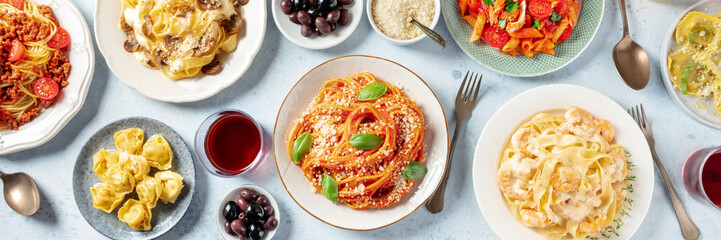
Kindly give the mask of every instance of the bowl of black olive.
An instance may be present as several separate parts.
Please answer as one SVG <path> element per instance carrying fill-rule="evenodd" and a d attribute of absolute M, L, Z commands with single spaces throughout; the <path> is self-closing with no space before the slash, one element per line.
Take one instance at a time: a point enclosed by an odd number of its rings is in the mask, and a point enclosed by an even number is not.
<path fill-rule="evenodd" d="M 243 185 L 228 192 L 219 204 L 218 215 L 218 225 L 220 233 L 225 239 L 256 240 L 260 240 L 271 239 L 277 230 L 280 222 L 277 203 L 270 193 L 261 187 L 253 185 Z"/>
<path fill-rule="evenodd" d="M 272 0 L 272 14 L 277 27 L 286 38 L 292 42 L 300 46 L 311 49 L 323 49 L 332 47 L 340 43 L 349 37 L 359 24 L 363 11 L 363 0 Z"/>

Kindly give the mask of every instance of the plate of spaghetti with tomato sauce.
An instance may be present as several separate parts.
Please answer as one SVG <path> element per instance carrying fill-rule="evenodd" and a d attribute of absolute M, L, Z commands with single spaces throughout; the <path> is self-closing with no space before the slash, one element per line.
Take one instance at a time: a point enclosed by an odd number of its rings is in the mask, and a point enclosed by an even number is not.
<path fill-rule="evenodd" d="M 572 61 L 588 46 L 599 27 L 603 13 L 605 1 L 559 0 L 454 0 L 444 2 L 443 10 L 446 23 L 454 39 L 465 53 L 477 62 L 491 70 L 510 76 L 529 77 L 542 75 L 558 70 Z"/>
<path fill-rule="evenodd" d="M 67 0 L 0 0 L 0 154 L 5 154 L 38 146 L 50 140 L 82 107 L 93 74 L 94 58 L 88 27 L 82 16 L 72 2 Z"/>
<path fill-rule="evenodd" d="M 422 79 L 401 65 L 382 58 L 355 55 L 336 58 L 322 64 L 310 71 L 295 85 L 286 98 L 279 112 L 273 137 L 273 149 L 279 174 L 287 191 L 300 207 L 316 218 L 335 227 L 353 230 L 371 230 L 388 226 L 406 217 L 428 200 L 438 186 L 446 166 L 446 155 L 448 148 L 448 134 L 443 110 L 435 95 Z"/>

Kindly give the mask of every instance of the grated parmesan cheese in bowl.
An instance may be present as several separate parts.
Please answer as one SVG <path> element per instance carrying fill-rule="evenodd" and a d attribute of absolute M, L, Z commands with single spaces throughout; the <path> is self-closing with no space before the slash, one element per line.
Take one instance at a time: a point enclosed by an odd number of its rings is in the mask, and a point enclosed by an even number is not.
<path fill-rule="evenodd" d="M 437 21 L 433 21 L 438 17 L 437 0 L 369 0 L 368 5 L 369 19 L 373 27 L 380 33 L 391 40 L 397 43 L 409 43 L 414 42 L 420 39 L 423 32 L 411 22 L 411 18 L 426 26 L 432 28 Z"/>

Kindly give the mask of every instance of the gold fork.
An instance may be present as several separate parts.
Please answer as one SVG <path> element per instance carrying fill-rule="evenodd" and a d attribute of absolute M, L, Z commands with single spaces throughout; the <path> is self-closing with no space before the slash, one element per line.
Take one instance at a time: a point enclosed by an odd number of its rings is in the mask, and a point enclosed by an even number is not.
<path fill-rule="evenodd" d="M 666 186 L 667 191 L 670 197 L 673 208 L 680 224 L 683 236 L 687 240 L 693 240 L 698 239 L 700 235 L 700 231 L 698 228 L 689 216 L 681 200 L 666 171 L 655 150 L 655 139 L 654 141 L 652 130 L 649 124 L 642 104 L 628 109 L 628 112 L 640 127 L 648 142 L 652 155 L 652 157 L 659 171 Z"/>
<path fill-rule="evenodd" d="M 456 124 L 455 129 L 449 150 L 443 178 L 438 188 L 426 205 L 429 210 L 433 213 L 437 213 L 443 210 L 445 190 L 451 167 L 451 161 L 460 130 L 465 120 L 470 117 L 471 113 L 475 106 L 482 80 L 482 75 L 468 71 L 457 94 L 454 113 L 455 113 L 457 123 Z"/>

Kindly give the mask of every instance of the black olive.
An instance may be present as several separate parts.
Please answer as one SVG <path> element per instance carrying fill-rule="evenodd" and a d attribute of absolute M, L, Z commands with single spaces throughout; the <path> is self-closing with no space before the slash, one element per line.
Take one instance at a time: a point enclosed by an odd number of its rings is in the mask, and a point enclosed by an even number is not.
<path fill-rule="evenodd" d="M 256 200 L 256 204 L 257 203 L 263 206 L 264 205 L 268 204 L 268 200 L 266 196 L 261 194 L 259 194 Z"/>
<path fill-rule="evenodd" d="M 294 8 L 297 11 L 301 10 L 305 10 L 308 8 L 309 4 L 308 5 L 308 0 L 292 0 Z"/>
<path fill-rule="evenodd" d="M 245 215 L 251 222 L 255 221 L 259 221 L 263 219 L 264 215 L 264 210 L 262 206 L 256 203 L 249 203 L 247 209 L 246 207 Z"/>
<path fill-rule="evenodd" d="M 272 216 L 268 218 L 263 225 L 264 230 L 266 230 L 268 231 L 273 229 L 276 228 L 276 227 L 278 223 L 275 217 L 273 216 Z"/>
<path fill-rule="evenodd" d="M 321 12 L 319 8 L 314 6 L 307 8 L 307 12 L 314 20 L 317 17 L 321 16 Z"/>
<path fill-rule="evenodd" d="M 241 189 L 239 193 L 239 197 L 242 198 L 247 201 L 255 201 L 257 195 L 255 190 L 248 188 L 243 188 L 245 189 Z"/>
<path fill-rule="evenodd" d="M 270 205 L 265 205 L 267 206 L 263 206 L 263 207 L 266 217 L 272 216 L 274 211 L 273 207 Z"/>
<path fill-rule="evenodd" d="M 335 9 L 337 5 L 337 0 L 317 0 L 318 5 L 321 9 L 325 10 L 330 11 Z"/>
<path fill-rule="evenodd" d="M 284 14 L 289 14 L 293 12 L 293 5 L 290 0 L 281 0 L 280 3 L 281 9 Z"/>
<path fill-rule="evenodd" d="M 248 239 L 253 240 L 261 240 L 265 234 L 262 223 L 258 222 L 254 222 L 252 223 L 251 223 L 248 229 Z"/>
<path fill-rule="evenodd" d="M 235 218 L 236 220 L 240 211 L 240 210 L 236 203 L 232 201 L 228 201 L 230 202 L 227 202 L 225 206 L 224 205 L 223 214 L 224 217 L 227 221 L 232 222 Z"/>

